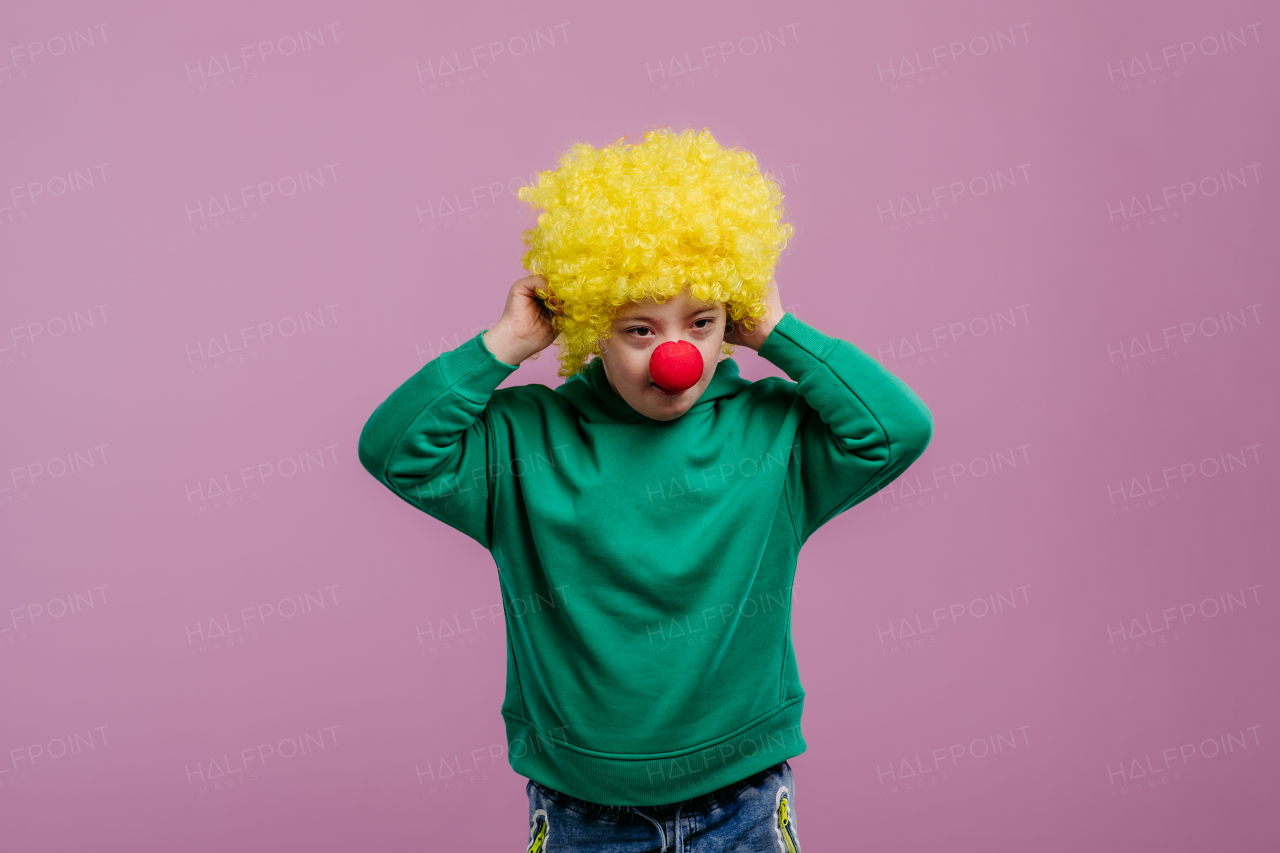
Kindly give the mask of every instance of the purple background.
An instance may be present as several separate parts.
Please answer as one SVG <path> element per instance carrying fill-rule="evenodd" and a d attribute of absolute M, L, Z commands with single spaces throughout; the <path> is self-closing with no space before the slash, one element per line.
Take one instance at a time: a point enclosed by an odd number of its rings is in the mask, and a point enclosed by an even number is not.
<path fill-rule="evenodd" d="M 29 3 L 6 10 L 0 34 L 3 457 L 0 482 L 0 822 L 5 850 L 517 850 L 528 834 L 524 780 L 508 769 L 501 716 L 505 645 L 495 565 L 481 546 L 395 498 L 359 466 L 355 443 L 371 410 L 425 362 L 497 321 L 532 217 L 514 193 L 576 140 L 601 145 L 655 126 L 709 128 L 723 145 L 749 148 L 782 185 L 797 234 L 776 271 L 784 305 L 798 317 L 877 356 L 931 406 L 937 429 L 930 449 L 896 485 L 824 526 L 802 551 L 795 590 L 795 638 L 807 697 L 807 753 L 795 759 L 797 827 L 806 849 L 1267 850 L 1277 833 L 1275 532 L 1277 196 L 1277 25 L 1274 3 L 947 2 L 642 4 L 643 18 L 600 3 L 481 4 L 234 3 L 182 8 L 160 3 Z M 507 382 L 558 384 L 550 351 Z M 749 350 L 738 351 L 744 376 L 781 375 Z"/>

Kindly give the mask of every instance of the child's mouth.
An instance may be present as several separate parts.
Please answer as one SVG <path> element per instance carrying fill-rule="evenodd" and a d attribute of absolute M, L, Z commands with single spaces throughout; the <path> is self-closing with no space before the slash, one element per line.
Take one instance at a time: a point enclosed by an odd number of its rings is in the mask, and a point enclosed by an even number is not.
<path fill-rule="evenodd" d="M 657 391 L 665 396 L 678 396 L 683 392 L 669 391 L 663 388 L 656 383 L 651 381 L 651 384 Z"/>

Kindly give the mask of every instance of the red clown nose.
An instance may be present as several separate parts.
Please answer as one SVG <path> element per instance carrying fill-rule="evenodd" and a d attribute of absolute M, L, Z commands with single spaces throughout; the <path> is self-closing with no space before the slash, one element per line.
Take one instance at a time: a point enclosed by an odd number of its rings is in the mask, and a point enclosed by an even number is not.
<path fill-rule="evenodd" d="M 650 363 L 650 371 L 653 381 L 668 392 L 681 392 L 695 385 L 701 378 L 704 371 L 703 358 L 698 348 L 689 341 L 666 341 L 653 350 Z"/>

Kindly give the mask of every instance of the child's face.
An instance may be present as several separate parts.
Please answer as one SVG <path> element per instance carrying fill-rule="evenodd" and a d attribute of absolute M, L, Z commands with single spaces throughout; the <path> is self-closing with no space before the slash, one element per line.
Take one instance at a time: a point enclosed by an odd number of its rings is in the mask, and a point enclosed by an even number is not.
<path fill-rule="evenodd" d="M 661 304 L 648 300 L 623 306 L 611 326 L 611 334 L 602 347 L 602 362 L 610 385 L 633 409 L 654 420 L 667 421 L 680 417 L 698 400 L 714 376 L 725 331 L 727 313 L 723 303 L 708 305 L 694 301 L 687 285 L 678 295 Z M 703 356 L 703 375 L 696 384 L 682 392 L 668 394 L 654 383 L 649 371 L 650 359 L 655 348 L 664 342 L 685 340 L 697 347 Z"/>

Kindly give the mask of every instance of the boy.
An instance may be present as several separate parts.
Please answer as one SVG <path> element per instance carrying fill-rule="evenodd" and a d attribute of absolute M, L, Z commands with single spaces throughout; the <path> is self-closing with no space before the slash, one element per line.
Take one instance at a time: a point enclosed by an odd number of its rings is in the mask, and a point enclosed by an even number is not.
<path fill-rule="evenodd" d="M 520 197 L 544 207 L 523 263 L 536 274 L 513 283 L 499 323 L 424 366 L 377 408 L 363 429 L 358 449 L 364 466 L 399 497 L 480 542 L 495 557 L 506 614 L 508 661 L 504 714 L 512 769 L 529 779 L 530 851 L 714 849 L 799 851 L 789 759 L 806 751 L 800 725 L 804 697 L 790 637 L 790 593 L 800 547 L 818 527 L 889 483 L 923 452 L 932 435 L 932 415 L 911 390 L 867 354 L 783 311 L 772 269 L 792 229 L 779 218 L 780 193 L 747 152 L 725 151 L 705 132 L 647 132 L 643 144 L 596 149 L 580 144 Z M 702 359 L 702 374 L 689 388 L 664 387 L 654 378 L 655 350 L 671 342 Z M 564 384 L 496 387 L 559 337 Z M 728 355 L 736 345 L 752 348 L 791 377 L 747 382 Z M 543 607 L 513 607 L 537 596 Z"/>

